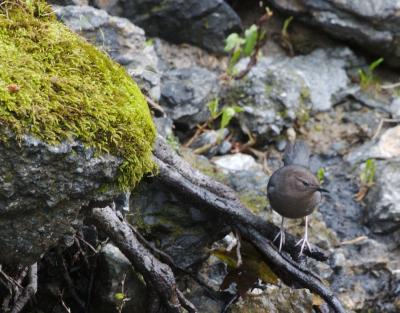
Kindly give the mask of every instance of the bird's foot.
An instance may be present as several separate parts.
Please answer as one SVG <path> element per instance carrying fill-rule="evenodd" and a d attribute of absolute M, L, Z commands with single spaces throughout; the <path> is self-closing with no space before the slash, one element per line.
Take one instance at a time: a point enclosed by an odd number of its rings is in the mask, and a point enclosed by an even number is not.
<path fill-rule="evenodd" d="M 279 252 L 281 252 L 282 247 L 285 241 L 285 233 L 283 229 L 280 229 L 280 230 L 273 240 L 274 243 L 278 238 L 280 238 L 279 247 Z"/>
<path fill-rule="evenodd" d="M 307 245 L 308 250 L 311 252 L 312 250 L 307 236 L 305 236 L 297 242 L 295 246 L 297 246 L 301 244 L 301 250 L 300 248 L 299 258 L 303 253 L 304 249 Z"/>

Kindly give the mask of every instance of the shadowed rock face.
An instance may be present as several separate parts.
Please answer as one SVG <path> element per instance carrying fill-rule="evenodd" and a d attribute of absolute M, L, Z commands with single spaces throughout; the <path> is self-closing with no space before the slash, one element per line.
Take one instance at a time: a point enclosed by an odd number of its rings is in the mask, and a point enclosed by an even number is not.
<path fill-rule="evenodd" d="M 26 136 L 19 142 L 10 136 L 5 144 L 0 142 L 0 250 L 8 252 L 0 254 L 0 263 L 26 263 L 35 262 L 48 248 L 56 243 L 58 239 L 64 235 L 72 232 L 72 227 L 80 209 L 93 200 L 108 200 L 115 196 L 116 191 L 98 192 L 105 184 L 115 182 L 118 167 L 122 161 L 110 155 L 94 156 L 94 150 L 84 148 L 82 144 L 74 141 L 62 143 L 56 146 L 46 144 L 32 137 Z"/>
<path fill-rule="evenodd" d="M 100 8 L 106 10 L 112 14 L 127 17 L 137 25 L 145 29 L 147 35 L 160 37 L 172 42 L 179 43 L 185 42 L 194 44 L 207 50 L 215 52 L 223 52 L 224 40 L 230 33 L 240 31 L 241 25 L 240 19 L 229 5 L 222 0 L 166 0 L 162 1 L 158 0 L 141 0 L 129 1 L 107 0 L 95 0 L 94 4 Z"/>
<path fill-rule="evenodd" d="M 322 30 L 341 40 L 345 40 L 364 48 L 369 52 L 385 58 L 385 62 L 399 68 L 400 64 L 400 50 L 398 46 L 400 39 L 400 18 L 398 13 L 400 9 L 400 2 L 391 0 L 366 0 L 362 1 L 342 0 L 329 0 L 325 1 L 313 0 L 301 0 L 297 1 L 291 0 L 287 1 L 271 0 L 270 2 L 277 8 L 302 20 L 307 23 L 320 26 Z"/>

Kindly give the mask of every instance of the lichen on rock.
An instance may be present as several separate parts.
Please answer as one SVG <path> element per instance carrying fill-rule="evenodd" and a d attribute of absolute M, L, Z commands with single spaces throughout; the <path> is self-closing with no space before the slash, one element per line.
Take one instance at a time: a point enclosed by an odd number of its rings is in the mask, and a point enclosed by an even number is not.
<path fill-rule="evenodd" d="M 122 67 L 116 64 L 106 55 L 69 30 L 56 20 L 49 6 L 42 0 L 21 1 L 1 2 L 0 17 L 0 125 L 13 131 L 18 139 L 28 133 L 50 144 L 56 144 L 66 140 L 78 140 L 88 147 L 93 147 L 98 154 L 109 153 L 122 158 L 124 162 L 119 167 L 118 186 L 126 190 L 134 185 L 147 173 L 155 170 L 151 155 L 152 146 L 155 136 L 155 131 L 146 102 L 139 89 Z"/>

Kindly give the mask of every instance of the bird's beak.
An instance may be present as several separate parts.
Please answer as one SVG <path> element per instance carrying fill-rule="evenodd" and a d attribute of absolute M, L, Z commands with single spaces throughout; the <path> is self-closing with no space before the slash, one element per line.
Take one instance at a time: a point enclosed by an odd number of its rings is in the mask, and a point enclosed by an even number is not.
<path fill-rule="evenodd" d="M 317 191 L 328 193 L 330 192 L 328 190 L 321 187 L 318 187 Z"/>

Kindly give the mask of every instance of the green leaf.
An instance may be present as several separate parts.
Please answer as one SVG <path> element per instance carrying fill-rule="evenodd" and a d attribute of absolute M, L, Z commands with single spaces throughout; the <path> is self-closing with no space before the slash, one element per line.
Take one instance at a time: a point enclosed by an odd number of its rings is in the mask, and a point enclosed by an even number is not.
<path fill-rule="evenodd" d="M 367 87 L 371 80 L 371 76 L 367 74 L 364 70 L 360 69 L 359 68 L 358 73 L 360 80 L 360 84 L 362 88 Z"/>
<path fill-rule="evenodd" d="M 282 29 L 282 34 L 285 36 L 287 36 L 287 31 L 289 26 L 293 19 L 293 16 L 288 17 L 287 19 L 285 19 Z"/>
<path fill-rule="evenodd" d="M 231 252 L 225 251 L 227 250 L 217 249 L 212 252 L 213 255 L 223 262 L 229 266 L 227 267 L 235 268 L 237 263 L 236 256 L 236 255 Z"/>
<path fill-rule="evenodd" d="M 377 67 L 384 61 L 384 57 L 383 59 L 382 57 L 378 59 L 373 62 L 369 65 L 369 69 L 371 74 L 372 76 L 372 74 Z"/>
<path fill-rule="evenodd" d="M 243 50 L 243 54 L 246 56 L 250 56 L 253 53 L 255 45 L 256 45 L 258 34 L 258 28 L 257 26 L 253 24 L 252 26 L 245 30 L 245 41 Z"/>
<path fill-rule="evenodd" d="M 218 110 L 219 104 L 219 99 L 217 98 L 215 98 L 207 104 L 209 110 L 211 115 L 212 119 L 214 119 L 218 117 L 220 113 Z"/>
<path fill-rule="evenodd" d="M 360 176 L 360 180 L 362 184 L 368 186 L 372 186 L 374 183 L 376 171 L 376 163 L 374 159 L 368 159 L 365 163 L 364 168 L 361 173 Z"/>
<path fill-rule="evenodd" d="M 235 111 L 235 113 L 239 113 L 243 111 L 243 110 L 244 109 L 239 106 L 233 106 L 233 108 Z"/>
<path fill-rule="evenodd" d="M 317 177 L 320 183 L 322 184 L 324 181 L 325 176 L 325 172 L 324 167 L 323 169 L 322 167 L 318 169 L 317 173 Z"/>
<path fill-rule="evenodd" d="M 123 301 L 121 300 L 125 299 L 125 294 L 123 293 L 115 293 L 114 298 L 119 301 Z"/>
<path fill-rule="evenodd" d="M 236 112 L 240 112 L 238 110 L 238 108 L 241 110 L 241 108 L 238 107 L 224 107 L 222 110 L 222 115 L 220 127 L 221 129 L 227 127 L 231 119 L 235 116 Z"/>
<path fill-rule="evenodd" d="M 240 58 L 241 54 L 241 48 L 237 48 L 232 55 L 230 60 L 229 62 L 228 73 L 232 73 L 234 65 L 237 63 Z"/>
<path fill-rule="evenodd" d="M 224 50 L 225 52 L 229 52 L 236 48 L 244 43 L 244 39 L 240 37 L 237 33 L 231 33 L 225 40 L 225 45 Z"/>

